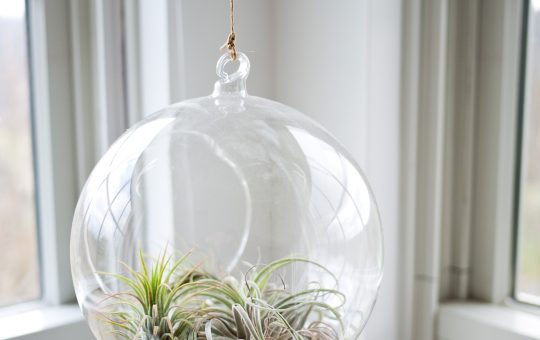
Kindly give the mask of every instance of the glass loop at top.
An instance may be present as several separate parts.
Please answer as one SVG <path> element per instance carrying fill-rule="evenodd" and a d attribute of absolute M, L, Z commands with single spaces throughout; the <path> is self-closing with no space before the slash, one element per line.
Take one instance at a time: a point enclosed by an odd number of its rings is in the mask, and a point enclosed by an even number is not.
<path fill-rule="evenodd" d="M 225 68 L 229 63 L 233 61 L 231 57 L 228 53 L 223 54 L 219 60 L 216 66 L 216 72 L 219 78 L 225 83 L 231 83 L 236 81 L 245 79 L 248 77 L 250 69 L 250 63 L 248 58 L 243 52 L 238 52 L 236 61 L 238 61 L 239 65 L 237 70 L 231 74 L 227 73 Z"/>

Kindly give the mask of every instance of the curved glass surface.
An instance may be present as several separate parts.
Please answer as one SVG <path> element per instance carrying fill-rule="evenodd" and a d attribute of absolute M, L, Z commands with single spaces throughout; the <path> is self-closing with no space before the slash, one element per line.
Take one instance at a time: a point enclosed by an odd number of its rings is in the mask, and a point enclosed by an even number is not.
<path fill-rule="evenodd" d="M 139 255 L 143 254 L 150 264 L 165 254 L 175 260 L 189 252 L 189 264 L 226 281 L 246 282 L 250 271 L 277 260 L 287 258 L 304 259 L 279 268 L 269 277 L 270 286 L 290 293 L 321 289 L 311 298 L 321 305 L 330 306 L 337 314 L 324 320 L 324 326 L 332 329 L 327 338 L 352 339 L 359 335 L 373 307 L 382 275 L 383 261 L 381 225 L 374 197 L 365 178 L 348 152 L 324 129 L 306 116 L 285 105 L 246 94 L 245 81 L 249 72 L 249 60 L 241 53 L 239 70 L 230 76 L 223 71 L 229 57 L 224 56 L 218 64 L 219 80 L 212 95 L 175 104 L 152 115 L 129 130 L 116 142 L 98 163 L 83 189 L 74 217 L 71 247 L 72 270 L 78 300 L 97 339 L 125 338 L 112 332 L 119 326 L 109 322 L 114 309 L 125 310 L 123 306 L 109 302 L 130 288 L 119 275 L 127 277 L 143 270 Z M 300 330 L 307 325 L 318 325 L 322 316 L 306 312 L 305 320 L 297 325 Z"/>

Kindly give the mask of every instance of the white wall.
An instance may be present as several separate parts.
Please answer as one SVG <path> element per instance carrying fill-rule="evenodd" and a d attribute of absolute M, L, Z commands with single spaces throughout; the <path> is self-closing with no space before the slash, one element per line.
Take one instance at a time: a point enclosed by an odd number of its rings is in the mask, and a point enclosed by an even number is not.
<path fill-rule="evenodd" d="M 399 340 L 398 318 L 399 304 L 399 227 L 398 223 L 399 139 L 399 108 L 401 0 L 366 0 L 337 2 L 320 0 L 236 0 L 237 36 L 239 48 L 248 55 L 252 63 L 252 71 L 248 83 L 248 91 L 253 94 L 274 99 L 294 107 L 313 117 L 335 134 L 351 152 L 363 168 L 372 186 L 378 201 L 384 226 L 385 246 L 385 273 L 378 303 L 364 333 L 366 340 Z M 214 71 L 215 63 L 221 53 L 218 49 L 226 39 L 228 27 L 228 2 L 211 0 L 181 1 L 181 34 L 177 43 L 184 45 L 181 57 L 181 94 L 178 99 L 208 95 L 216 78 Z M 140 0 L 152 4 L 155 0 Z"/>
<path fill-rule="evenodd" d="M 229 28 L 228 1 L 202 0 L 195 1 L 182 1 L 182 20 L 184 55 L 185 84 L 184 97 L 189 98 L 209 95 L 213 89 L 213 85 L 216 80 L 215 67 L 217 60 L 223 52 L 219 49 L 226 41 Z M 236 0 L 236 29 L 238 37 L 237 47 L 250 58 L 251 66 L 251 73 L 249 79 L 248 92 L 264 97 L 273 97 L 273 70 L 272 51 L 273 45 L 269 39 L 273 25 L 272 20 L 272 1 Z"/>
<path fill-rule="evenodd" d="M 377 197 L 384 227 L 385 247 L 385 272 L 379 299 L 364 333 L 365 339 L 380 340 L 399 339 L 398 324 L 398 219 L 398 192 L 399 158 L 398 149 L 400 58 L 400 25 L 401 9 L 399 0 L 369 0 L 336 2 L 320 0 L 276 0 L 274 8 L 273 50 L 275 61 L 275 99 L 298 109 L 311 116 L 328 128 L 352 153 L 363 169 Z"/>

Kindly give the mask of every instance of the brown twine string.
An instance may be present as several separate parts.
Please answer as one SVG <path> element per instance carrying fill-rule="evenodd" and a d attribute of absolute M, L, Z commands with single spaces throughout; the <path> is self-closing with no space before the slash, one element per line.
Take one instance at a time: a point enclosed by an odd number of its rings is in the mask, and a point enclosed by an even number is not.
<path fill-rule="evenodd" d="M 234 0 L 230 0 L 230 32 L 227 39 L 226 43 L 220 48 L 223 49 L 227 48 L 229 54 L 232 60 L 236 60 L 237 58 L 237 52 L 235 43 L 236 39 L 236 34 L 234 28 Z"/>

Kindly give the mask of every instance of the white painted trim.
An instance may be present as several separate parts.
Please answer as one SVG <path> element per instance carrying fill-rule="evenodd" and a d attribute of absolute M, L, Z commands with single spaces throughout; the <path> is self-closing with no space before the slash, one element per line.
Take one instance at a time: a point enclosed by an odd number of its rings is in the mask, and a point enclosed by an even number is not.
<path fill-rule="evenodd" d="M 468 295 L 471 266 L 470 261 L 473 184 L 475 157 L 474 152 L 476 105 L 477 70 L 479 43 L 479 14 L 480 0 L 458 0 L 449 2 L 449 35 L 448 48 L 446 117 L 444 203 L 441 245 L 441 272 L 439 281 L 440 287 L 439 300 L 458 299 L 466 299 Z"/>
<path fill-rule="evenodd" d="M 32 88 L 37 184 L 37 199 L 39 227 L 42 283 L 44 300 L 53 304 L 60 304 L 75 301 L 69 262 L 69 247 L 72 215 L 76 204 L 77 190 L 74 124 L 72 114 L 73 109 L 71 101 L 72 93 L 69 30 L 69 2 L 65 0 L 29 0 L 29 5 Z"/>
<path fill-rule="evenodd" d="M 445 137 L 446 81 L 448 18 L 448 2 L 444 0 L 433 1 L 409 0 L 404 6 L 404 28 L 402 102 L 404 112 L 402 116 L 402 165 L 405 177 L 402 187 L 402 202 L 407 202 L 402 209 L 403 218 L 405 222 L 403 251 L 404 259 L 404 296 L 411 295 L 414 299 L 403 298 L 404 310 L 402 315 L 412 315 L 403 321 L 401 330 L 403 338 L 419 340 L 431 340 L 434 335 L 434 322 L 439 300 L 440 240 L 443 204 L 444 144 Z"/>
<path fill-rule="evenodd" d="M 92 2 L 94 49 L 95 82 L 94 87 L 97 111 L 95 111 L 95 132 L 97 137 L 95 141 L 98 153 L 100 157 L 110 146 L 127 128 L 127 117 L 125 85 L 123 32 L 122 1 L 94 0 Z"/>
<path fill-rule="evenodd" d="M 94 70 L 93 45 L 93 34 L 90 2 L 86 0 L 73 0 L 70 4 L 71 44 L 73 91 L 73 99 L 75 127 L 78 189 L 81 190 L 97 159 L 98 155 L 95 139 L 96 114 L 97 106 L 95 102 L 94 90 L 95 74 Z"/>
<path fill-rule="evenodd" d="M 415 281 L 414 268 L 416 224 L 416 215 L 417 159 L 418 100 L 419 87 L 420 53 L 420 34 L 421 0 L 404 0 L 402 18 L 402 39 L 401 88 L 400 157 L 401 178 L 400 185 L 400 214 L 402 223 L 401 230 L 401 270 L 399 274 L 401 279 L 400 301 L 400 326 L 399 333 L 402 340 L 413 340 L 414 288 Z"/>
<path fill-rule="evenodd" d="M 140 5 L 139 0 L 124 0 L 123 4 L 124 12 L 124 35 L 125 57 L 125 89 L 126 93 L 127 125 L 131 126 L 143 118 L 142 105 L 141 63 L 140 52 L 141 37 L 140 28 Z"/>
<path fill-rule="evenodd" d="M 64 305 L 66 306 L 52 307 L 41 306 L 24 312 L 16 313 L 0 318 L 0 328 L 2 331 L 0 335 L 0 339 L 23 340 L 52 340 L 65 339 L 92 340 L 94 339 L 77 305 Z"/>
<path fill-rule="evenodd" d="M 139 12 L 133 12 L 136 1 L 104 1 L 74 0 L 70 2 L 71 54 L 73 87 L 74 119 L 75 123 L 79 189 L 83 186 L 90 172 L 97 161 L 122 132 L 126 130 L 129 124 L 140 119 L 137 115 L 139 108 L 138 38 L 137 21 L 134 17 Z"/>
<path fill-rule="evenodd" d="M 512 264 L 515 164 L 516 132 L 518 101 L 520 52 L 522 13 L 522 1 L 491 0 L 482 2 L 481 14 L 479 66 L 477 119 L 475 159 L 473 217 L 471 261 L 472 266 L 470 296 L 475 298 L 494 303 L 501 303 L 511 294 Z"/>
<path fill-rule="evenodd" d="M 72 218 L 79 191 L 98 157 L 126 127 L 126 96 L 124 92 L 125 75 L 123 49 L 123 3 L 118 2 L 79 0 L 29 0 L 28 4 L 32 86 L 34 136 L 37 182 L 36 186 L 39 225 L 41 269 L 43 293 L 42 302 L 2 309 L 0 317 L 1 339 L 39 340 L 74 339 L 89 340 L 93 338 L 77 305 L 71 305 L 75 300 L 69 261 L 70 257 L 69 249 Z"/>
<path fill-rule="evenodd" d="M 521 11 L 521 2 L 495 1 L 443 1 L 405 0 L 403 18 L 402 123 L 402 220 L 405 224 L 403 231 L 402 314 L 401 334 L 404 339 L 427 340 L 435 336 L 435 317 L 441 300 L 475 297 L 493 303 L 500 303 L 510 295 L 514 165 Z"/>
<path fill-rule="evenodd" d="M 182 1 L 168 0 L 168 27 L 169 61 L 169 67 L 171 99 L 171 103 L 178 102 L 182 100 L 188 99 L 186 95 L 185 70 L 185 59 L 184 52 L 186 48 L 184 44 L 184 33 L 182 16 L 183 10 Z"/>
<path fill-rule="evenodd" d="M 143 117 L 148 115 L 182 98 L 185 90 L 181 74 L 183 67 L 181 5 L 179 1 L 167 0 L 138 0 L 139 6 L 139 40 L 140 66 L 139 74 L 141 101 L 140 106 Z"/>
<path fill-rule="evenodd" d="M 182 13 L 182 2 L 173 0 L 123 0 L 124 10 L 125 57 L 126 68 L 125 81 L 127 106 L 128 125 L 132 125 L 148 115 L 172 103 L 186 99 L 186 93 L 184 62 L 184 43 Z M 156 51 L 167 51 L 164 53 L 156 53 Z"/>
<path fill-rule="evenodd" d="M 480 339 L 499 340 L 540 340 L 540 316 L 506 307 L 489 304 L 473 303 L 456 303 L 442 305 L 439 312 L 438 323 L 438 340 L 476 340 Z"/>
<path fill-rule="evenodd" d="M 521 25 L 521 2 L 479 0 L 475 1 L 439 1 L 405 0 L 404 15 L 402 106 L 402 170 L 404 180 L 402 184 L 402 219 L 405 223 L 403 234 L 403 315 L 411 315 L 402 320 L 402 336 L 406 339 L 432 339 L 435 335 L 435 316 L 440 300 L 453 299 L 476 298 L 493 303 L 500 303 L 510 295 L 512 249 L 512 230 L 518 79 Z M 414 299 L 407 298 L 414 286 Z"/>

